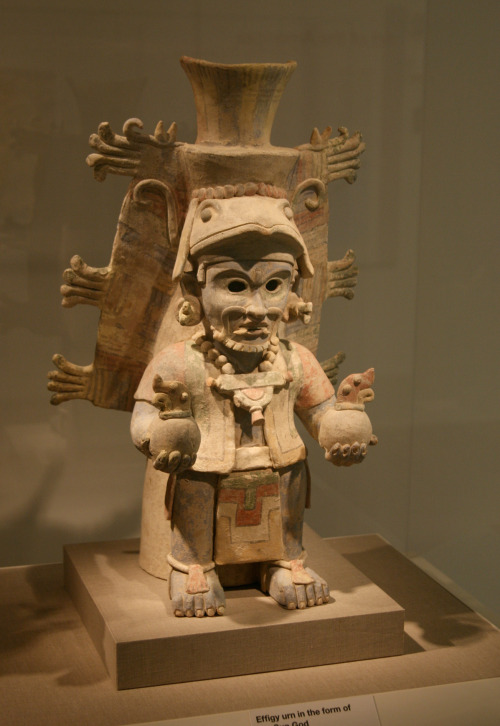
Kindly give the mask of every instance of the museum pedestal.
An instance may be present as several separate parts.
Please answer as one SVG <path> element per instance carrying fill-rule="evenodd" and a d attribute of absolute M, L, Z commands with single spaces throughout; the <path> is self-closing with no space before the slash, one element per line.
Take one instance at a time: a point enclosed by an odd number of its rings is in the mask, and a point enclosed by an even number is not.
<path fill-rule="evenodd" d="M 145 573 L 138 565 L 138 540 L 132 540 L 66 546 L 64 563 L 65 585 L 116 687 L 122 689 L 290 669 L 399 655 L 403 652 L 404 610 L 380 588 L 311 530 L 306 528 L 304 542 L 308 555 L 308 564 L 326 579 L 331 589 L 331 603 L 302 610 L 286 611 L 255 587 L 228 589 L 226 613 L 223 617 L 203 618 L 177 618 L 173 616 L 166 582 Z"/>
<path fill-rule="evenodd" d="M 0 697 L 2 726 L 68 726 L 117 726 L 189 718 L 182 726 L 206 726 L 205 716 L 212 713 L 215 726 L 249 724 L 247 710 L 310 701 L 345 698 L 374 694 L 382 726 L 418 725 L 495 726 L 500 722 L 500 634 L 497 629 L 434 581 L 377 534 L 325 539 L 331 549 L 345 558 L 405 609 L 404 653 L 400 656 L 356 661 L 214 679 L 207 666 L 205 680 L 117 691 L 71 600 L 63 586 L 63 568 L 60 563 L 0 569 Z M 321 649 L 324 643 L 311 641 L 307 647 Z M 480 700 L 472 698 L 471 687 L 481 692 Z M 332 582 L 333 595 L 337 598 L 339 582 Z M 438 701 L 433 695 L 438 691 L 445 700 Z"/>

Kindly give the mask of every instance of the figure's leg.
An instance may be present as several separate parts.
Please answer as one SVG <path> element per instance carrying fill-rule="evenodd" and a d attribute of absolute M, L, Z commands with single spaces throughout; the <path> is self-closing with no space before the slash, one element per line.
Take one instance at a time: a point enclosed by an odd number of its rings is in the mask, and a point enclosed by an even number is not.
<path fill-rule="evenodd" d="M 223 614 L 225 605 L 225 597 L 214 567 L 213 558 L 213 542 L 214 508 L 217 475 L 201 474 L 190 471 L 176 481 L 172 517 L 171 553 L 168 559 L 173 568 L 170 577 L 170 595 L 176 616 L 198 616 Z"/>
<path fill-rule="evenodd" d="M 305 568 L 301 558 L 303 553 L 302 542 L 303 519 L 307 492 L 308 475 L 305 462 L 300 462 L 282 471 L 280 479 L 280 491 L 284 553 L 284 559 L 275 564 L 271 563 L 266 565 L 263 580 L 264 589 L 280 604 L 289 609 L 309 607 L 326 603 L 329 599 L 328 584 L 310 568 Z"/>

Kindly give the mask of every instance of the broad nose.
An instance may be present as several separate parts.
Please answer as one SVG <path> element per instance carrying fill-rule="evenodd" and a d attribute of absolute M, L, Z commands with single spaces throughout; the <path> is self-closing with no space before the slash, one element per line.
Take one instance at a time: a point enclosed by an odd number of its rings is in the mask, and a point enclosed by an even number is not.
<path fill-rule="evenodd" d="M 255 303 L 258 301 L 254 301 L 254 303 L 250 305 L 246 308 L 246 312 L 247 316 L 253 320 L 259 321 L 263 320 L 266 316 L 267 312 L 266 308 L 261 305 Z"/>

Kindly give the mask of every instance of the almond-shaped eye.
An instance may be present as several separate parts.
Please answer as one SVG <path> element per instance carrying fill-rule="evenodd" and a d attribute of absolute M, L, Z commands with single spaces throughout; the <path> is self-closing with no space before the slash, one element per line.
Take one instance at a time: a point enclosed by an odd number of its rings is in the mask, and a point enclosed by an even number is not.
<path fill-rule="evenodd" d="M 234 279 L 228 282 L 227 288 L 230 292 L 235 293 L 239 293 L 243 292 L 247 289 L 247 285 L 245 281 L 238 279 Z"/>
<path fill-rule="evenodd" d="M 277 278 L 272 278 L 267 282 L 265 286 L 267 291 L 272 292 L 276 292 L 282 285 L 282 280 L 281 280 Z"/>

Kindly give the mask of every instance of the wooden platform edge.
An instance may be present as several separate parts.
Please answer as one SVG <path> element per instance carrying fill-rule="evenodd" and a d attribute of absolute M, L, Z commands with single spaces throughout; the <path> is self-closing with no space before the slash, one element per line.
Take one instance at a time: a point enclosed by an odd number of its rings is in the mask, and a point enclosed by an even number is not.
<path fill-rule="evenodd" d="M 128 626 L 110 612 L 109 592 L 107 603 L 95 587 L 92 595 L 92 581 L 101 578 L 93 565 L 94 556 L 110 550 L 116 545 L 127 546 L 126 541 L 119 543 L 100 543 L 85 545 L 71 545 L 64 548 L 64 578 L 65 586 L 115 686 L 118 690 L 293 669 L 402 655 L 404 642 L 404 609 L 377 587 L 371 585 L 383 595 L 384 603 L 380 609 L 367 607 L 365 612 L 354 612 L 341 615 L 334 608 L 335 604 L 290 613 L 289 622 L 273 617 L 262 623 L 255 624 L 224 616 L 224 627 L 213 620 L 205 630 L 203 626 L 205 619 L 180 619 L 182 623 L 192 623 L 189 631 L 179 632 L 179 620 L 163 611 L 164 624 L 151 635 L 135 627 L 131 617 Z M 256 589 L 241 589 L 232 603 L 240 605 L 240 612 L 257 608 Z M 141 571 L 137 560 L 136 571 L 121 571 L 122 582 L 127 573 L 130 580 L 135 581 L 134 573 L 148 581 L 152 576 Z M 325 617 L 324 607 L 332 607 L 331 617 Z M 120 596 L 120 585 L 116 595 L 117 603 L 128 595 Z M 163 583 L 152 577 L 156 588 Z M 140 583 L 136 586 L 147 591 L 148 586 Z"/>
<path fill-rule="evenodd" d="M 115 687 L 119 689 L 118 680 L 116 650 L 116 645 L 114 639 L 108 629 L 104 617 L 83 581 L 78 570 L 71 557 L 67 546 L 63 546 L 63 580 L 64 588 L 71 598 L 90 637 L 106 668 Z"/>

